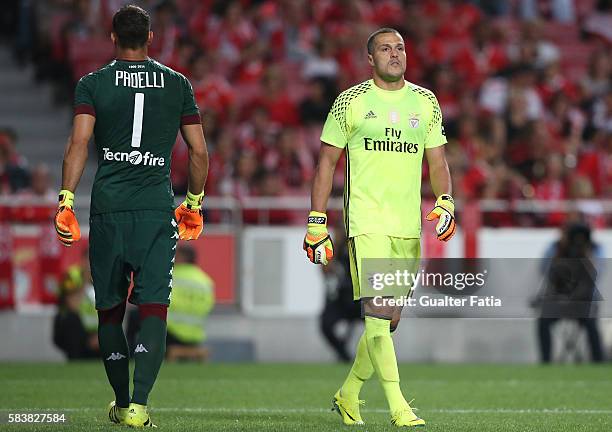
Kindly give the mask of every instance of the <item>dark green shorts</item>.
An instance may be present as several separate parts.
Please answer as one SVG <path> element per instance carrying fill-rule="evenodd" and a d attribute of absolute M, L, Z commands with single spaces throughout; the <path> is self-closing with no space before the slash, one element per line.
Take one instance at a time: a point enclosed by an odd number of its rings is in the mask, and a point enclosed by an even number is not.
<path fill-rule="evenodd" d="M 112 308 L 126 299 L 132 274 L 135 283 L 129 299 L 132 304 L 169 304 L 172 284 L 172 271 L 178 234 L 173 212 L 157 210 L 140 210 L 100 214 L 90 217 L 89 255 L 97 309 L 102 310 Z"/>

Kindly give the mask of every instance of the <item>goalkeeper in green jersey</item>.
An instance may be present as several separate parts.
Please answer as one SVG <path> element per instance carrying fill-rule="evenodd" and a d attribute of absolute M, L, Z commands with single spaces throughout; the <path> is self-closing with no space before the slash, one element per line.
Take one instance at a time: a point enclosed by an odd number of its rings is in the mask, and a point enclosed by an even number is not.
<path fill-rule="evenodd" d="M 345 90 L 337 97 L 329 113 L 322 132 L 319 160 L 312 190 L 311 205 L 304 247 L 311 262 L 325 265 L 333 256 L 333 245 L 326 227 L 326 210 L 336 164 L 342 152 L 346 152 L 344 204 L 344 219 L 349 247 L 355 301 L 361 299 L 365 322 L 365 330 L 358 344 L 354 363 L 343 385 L 333 397 L 333 406 L 347 425 L 363 423 L 359 410 L 359 395 L 362 384 L 375 373 L 381 383 L 389 405 L 392 423 L 397 426 L 423 426 L 426 422 L 415 415 L 401 392 L 396 358 L 391 333 L 398 327 L 402 308 L 389 302 L 377 301 L 364 282 L 362 270 L 368 259 L 380 258 L 410 260 L 417 263 L 420 255 L 421 219 L 421 187 L 422 159 L 425 154 L 430 170 L 430 180 L 437 199 L 435 207 L 427 216 L 428 220 L 438 219 L 435 232 L 439 240 L 448 241 L 455 233 L 454 204 L 451 195 L 451 179 L 444 151 L 445 138 L 439 104 L 431 91 L 404 80 L 406 57 L 404 42 L 398 31 L 383 27 L 372 34 L 367 41 L 368 60 L 372 68 L 373 78 Z M 403 295 L 410 295 L 413 287 L 406 287 Z"/>
<path fill-rule="evenodd" d="M 108 417 L 111 422 L 137 427 L 154 426 L 147 409 L 148 399 L 164 357 L 166 342 L 166 317 L 171 295 L 176 240 L 194 240 L 200 236 L 203 226 L 201 206 L 208 165 L 208 158 L 199 111 L 190 83 L 184 76 L 148 57 L 147 50 L 153 39 L 148 12 L 136 6 L 127 4 L 114 15 L 111 37 L 116 49 L 116 58 L 104 67 L 81 78 L 76 87 L 73 127 L 64 156 L 62 187 L 55 225 L 59 240 L 67 247 L 80 239 L 80 229 L 74 210 L 74 193 L 83 171 L 88 154 L 88 141 L 94 136 L 99 161 L 91 196 L 89 243 L 89 255 L 99 321 L 98 334 L 100 350 L 109 382 L 114 390 L 115 400 L 109 404 Z M 189 149 L 189 181 L 187 199 L 176 210 L 170 179 L 171 152 L 179 129 Z M 134 353 L 133 393 L 130 398 L 129 352 L 122 326 L 127 300 L 138 306 L 141 323 Z M 128 299 L 130 280 L 134 284 Z"/>

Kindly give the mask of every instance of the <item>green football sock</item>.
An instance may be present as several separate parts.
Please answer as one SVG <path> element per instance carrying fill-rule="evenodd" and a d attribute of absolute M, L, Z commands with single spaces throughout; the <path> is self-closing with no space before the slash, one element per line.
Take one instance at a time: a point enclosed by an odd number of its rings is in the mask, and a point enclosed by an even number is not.
<path fill-rule="evenodd" d="M 367 346 L 374 368 L 383 388 L 391 412 L 395 412 L 407 406 L 399 385 L 399 375 L 396 357 L 390 331 L 390 320 L 371 317 L 367 316 L 365 319 L 365 332 L 367 340 Z"/>
<path fill-rule="evenodd" d="M 364 382 L 370 378 L 374 372 L 374 368 L 370 359 L 367 346 L 365 330 L 358 343 L 354 362 L 350 371 L 344 383 L 341 388 L 341 392 L 342 396 L 351 399 L 358 399 L 360 391 Z"/>
<path fill-rule="evenodd" d="M 135 360 L 134 381 L 134 388 L 132 402 L 138 404 L 146 406 L 149 394 L 153 387 L 165 355 L 166 337 L 166 321 L 161 319 L 157 316 L 148 316 L 141 320 L 140 330 L 137 337 L 134 355 Z"/>
<path fill-rule="evenodd" d="M 126 338 L 121 323 L 100 323 L 98 327 L 98 337 L 100 349 L 108 379 L 115 393 L 115 397 L 116 405 L 123 408 L 127 408 L 130 402 L 129 395 L 129 350 Z"/>

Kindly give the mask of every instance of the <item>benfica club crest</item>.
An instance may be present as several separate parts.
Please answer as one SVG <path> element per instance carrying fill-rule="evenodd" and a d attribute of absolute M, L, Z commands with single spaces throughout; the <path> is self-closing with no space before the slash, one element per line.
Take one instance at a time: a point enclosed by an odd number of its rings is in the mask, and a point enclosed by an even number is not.
<path fill-rule="evenodd" d="M 418 128 L 419 126 L 420 120 L 419 122 L 418 114 L 411 114 L 409 117 L 409 124 L 411 128 Z"/>

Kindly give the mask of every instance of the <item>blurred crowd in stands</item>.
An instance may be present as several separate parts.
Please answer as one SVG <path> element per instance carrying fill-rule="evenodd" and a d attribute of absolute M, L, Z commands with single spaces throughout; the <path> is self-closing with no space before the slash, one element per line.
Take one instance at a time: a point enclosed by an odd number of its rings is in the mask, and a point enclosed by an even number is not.
<path fill-rule="evenodd" d="M 29 167 L 26 160 L 17 152 L 16 148 L 17 134 L 12 128 L 0 128 L 0 197 L 9 195 L 20 198 L 26 198 L 35 197 L 39 199 L 51 199 L 51 196 L 55 201 L 56 192 L 50 190 L 51 182 L 48 166 L 44 164 L 39 164 L 33 167 Z"/>
<path fill-rule="evenodd" d="M 307 195 L 316 163 L 321 127 L 338 92 L 371 76 L 364 43 L 371 32 L 382 25 L 396 27 L 405 38 L 408 61 L 406 79 L 434 91 L 441 105 L 448 142 L 447 151 L 457 199 L 538 199 L 542 200 L 612 198 L 612 0 L 485 0 L 475 1 L 355 0 L 163 0 L 132 1 L 151 12 L 155 37 L 149 55 L 186 75 L 191 81 L 200 107 L 211 159 L 206 195 L 232 197 Z M 55 82 L 57 103 L 69 103 L 77 78 L 113 59 L 113 49 L 108 36 L 113 12 L 128 1 L 120 0 L 51 0 L 43 2 L 21 2 L 15 46 L 20 60 L 35 62 L 37 79 Z M 5 139 L 0 146 L 0 193 L 20 189 L 28 177 Z M 185 193 L 187 181 L 187 149 L 178 139 L 174 152 L 171 176 L 176 194 Z M 341 194 L 344 170 L 338 169 L 334 193 Z"/>

